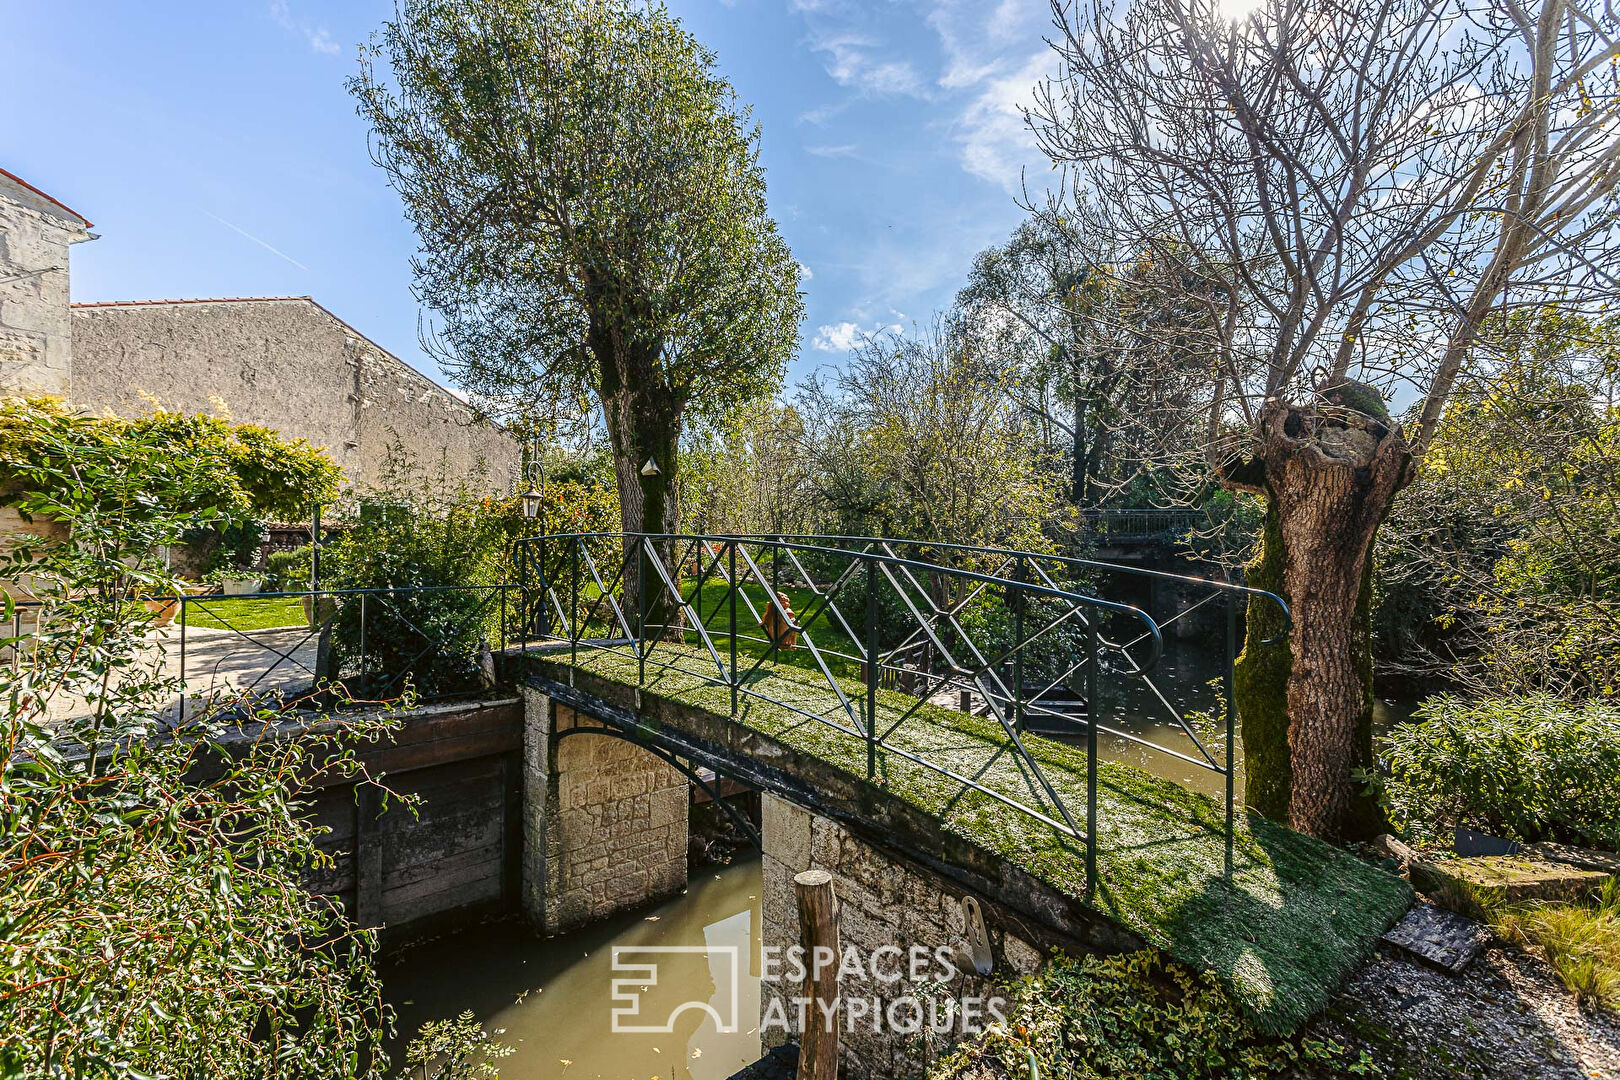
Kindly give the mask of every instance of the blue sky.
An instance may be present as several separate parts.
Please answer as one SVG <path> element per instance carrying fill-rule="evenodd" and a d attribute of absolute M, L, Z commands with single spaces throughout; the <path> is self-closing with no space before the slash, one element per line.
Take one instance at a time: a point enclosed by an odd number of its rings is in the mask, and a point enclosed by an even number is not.
<path fill-rule="evenodd" d="M 74 250 L 74 300 L 310 294 L 376 341 L 433 375 L 438 372 L 417 345 L 419 309 L 410 294 L 408 259 L 416 244 L 395 197 L 367 155 L 366 134 L 342 85 L 355 66 L 355 48 L 392 12 L 392 0 L 225 0 L 155 3 L 0 1 L 0 164 L 91 218 L 101 238 Z M 1014 200 L 1025 166 L 1034 185 L 1049 175 L 1017 112 L 1051 62 L 1046 44 L 1048 0 L 669 0 L 689 30 L 717 51 L 721 67 L 761 122 L 771 206 L 806 273 L 808 316 L 792 378 L 843 359 L 856 331 L 923 321 L 950 301 L 977 251 L 1007 234 L 1021 217 Z"/>

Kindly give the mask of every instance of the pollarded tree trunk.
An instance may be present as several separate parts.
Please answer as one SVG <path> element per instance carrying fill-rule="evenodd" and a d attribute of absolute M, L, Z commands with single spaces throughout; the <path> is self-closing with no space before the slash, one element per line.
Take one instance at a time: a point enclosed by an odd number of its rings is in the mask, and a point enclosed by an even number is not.
<path fill-rule="evenodd" d="M 642 618 L 646 627 L 678 627 L 680 619 L 652 562 L 647 558 L 631 561 L 632 550 L 644 553 L 648 550 L 628 538 L 628 533 L 671 534 L 679 532 L 678 477 L 678 447 L 684 402 L 679 394 L 662 384 L 654 355 L 644 355 L 622 345 L 603 348 L 612 359 L 602 361 L 601 401 L 614 459 L 623 531 L 626 535 L 625 612 L 631 619 L 642 608 L 637 581 L 643 584 L 650 599 Z M 674 544 L 663 540 L 652 545 L 670 576 L 678 581 L 679 568 L 673 564 Z M 657 467 L 650 476 L 643 471 L 649 460 Z"/>
<path fill-rule="evenodd" d="M 1245 802 L 1263 815 L 1279 822 L 1287 822 L 1293 777 L 1289 758 L 1287 693 L 1291 666 L 1291 650 L 1281 609 L 1266 597 L 1253 597 L 1247 605 L 1244 648 L 1234 667 L 1234 693 L 1244 751 Z M 1245 567 L 1245 584 L 1289 599 L 1283 578 L 1284 552 L 1274 499 L 1267 498 L 1263 530 L 1255 556 Z"/>
<path fill-rule="evenodd" d="M 1337 839 L 1363 819 L 1352 772 L 1369 764 L 1370 671 L 1366 605 L 1373 538 L 1395 495 L 1413 473 L 1410 449 L 1401 431 L 1355 411 L 1303 409 L 1275 400 L 1267 404 L 1262 422 L 1264 484 L 1275 529 L 1268 529 L 1267 540 L 1281 542 L 1281 589 L 1290 602 L 1295 623 L 1289 641 L 1290 665 L 1287 678 L 1289 784 L 1288 817 L 1292 827 L 1321 838 Z"/>

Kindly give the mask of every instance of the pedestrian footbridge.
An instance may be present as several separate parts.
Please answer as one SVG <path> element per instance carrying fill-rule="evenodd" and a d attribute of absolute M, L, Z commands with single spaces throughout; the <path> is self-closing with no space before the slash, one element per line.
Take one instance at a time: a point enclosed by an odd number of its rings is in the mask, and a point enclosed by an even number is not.
<path fill-rule="evenodd" d="M 763 792 L 769 804 L 828 823 L 839 843 L 862 845 L 945 890 L 982 899 L 1004 934 L 1039 950 L 1155 948 L 1220 978 L 1263 1028 L 1286 1031 L 1318 1008 L 1412 901 L 1405 882 L 1342 851 L 1241 811 L 1230 678 L 1246 607 L 1283 601 L 1244 586 L 1038 553 L 865 538 L 584 534 L 533 538 L 519 543 L 522 642 L 507 651 L 545 735 L 556 818 L 581 814 L 580 847 L 554 829 L 535 856 L 557 864 L 532 879 L 549 883 L 531 899 L 554 920 L 592 913 L 658 875 L 612 853 L 638 849 L 636 830 L 662 827 L 634 801 L 657 786 L 624 766 L 626 752 L 711 787 L 719 777 Z M 833 869 L 843 855 L 792 839 L 783 810 L 766 814 L 766 858 Z M 1175 609 L 1152 612 L 1117 595 L 1168 597 Z M 1214 664 L 1177 663 L 1190 641 Z M 561 755 L 583 738 L 615 750 Z M 1172 589 L 1124 589 L 1121 575 Z"/>

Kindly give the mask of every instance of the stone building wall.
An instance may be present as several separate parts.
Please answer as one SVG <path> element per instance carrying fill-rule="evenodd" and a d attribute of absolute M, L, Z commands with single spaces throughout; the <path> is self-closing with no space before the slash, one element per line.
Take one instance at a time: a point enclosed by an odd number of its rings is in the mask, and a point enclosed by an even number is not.
<path fill-rule="evenodd" d="M 613 737 L 587 733 L 558 738 L 580 722 L 576 712 L 531 689 L 525 689 L 524 835 L 525 839 L 523 904 L 530 921 L 549 936 L 681 892 L 686 887 L 690 789 L 685 776 L 642 748 Z"/>
<path fill-rule="evenodd" d="M 0 169 L 0 392 L 67 396 L 72 376 L 69 307 L 69 252 L 72 245 L 91 238 L 85 219 Z"/>
<path fill-rule="evenodd" d="M 794 875 L 809 869 L 823 869 L 833 875 L 841 947 L 855 946 L 864 960 L 880 947 L 892 946 L 907 956 L 914 945 L 931 951 L 943 946 L 957 955 L 954 964 L 963 974 L 943 992 L 946 999 L 990 998 L 997 980 L 1035 972 L 1045 963 L 1037 946 L 993 925 L 988 930 L 994 965 L 990 977 L 976 976 L 968 952 L 968 931 L 963 892 L 855 836 L 835 822 L 771 795 L 762 799 L 762 946 L 782 950 L 800 942 Z M 885 1020 L 875 1025 L 868 1014 L 852 1021 L 848 1011 L 850 999 L 877 1000 L 884 1011 L 899 998 L 919 996 L 908 980 L 887 983 L 848 976 L 840 978 L 839 992 L 845 1017 L 840 1029 L 840 1077 L 850 1080 L 923 1076 L 929 1061 L 949 1046 L 950 1037 L 895 1032 Z M 770 1014 L 772 999 L 800 995 L 800 987 L 765 978 L 761 985 L 762 1020 Z M 788 1040 L 779 1026 L 761 1027 L 766 1050 Z M 795 1008 L 779 1006 L 789 1018 L 796 1018 Z"/>
<path fill-rule="evenodd" d="M 477 420 L 465 403 L 372 342 L 308 297 L 187 301 L 135 301 L 72 306 L 73 404 L 90 411 L 132 416 L 159 406 L 184 413 L 227 411 L 234 421 L 260 424 L 326 449 L 344 469 L 346 482 L 368 488 L 382 482 L 393 444 L 399 443 L 431 478 L 443 474 L 490 492 L 508 492 L 522 455 L 518 442 L 496 426 Z"/>

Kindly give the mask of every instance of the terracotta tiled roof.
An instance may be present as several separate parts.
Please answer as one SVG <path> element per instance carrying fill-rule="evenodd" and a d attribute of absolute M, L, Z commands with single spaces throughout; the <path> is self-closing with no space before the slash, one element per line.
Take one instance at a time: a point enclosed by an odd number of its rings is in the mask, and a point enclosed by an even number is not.
<path fill-rule="evenodd" d="M 297 296 L 190 298 L 130 300 L 91 302 L 74 302 L 70 307 L 77 308 L 129 307 L 143 306 L 218 303 L 304 301 L 314 302 L 311 295 Z"/>
<path fill-rule="evenodd" d="M 12 181 L 39 196 L 78 220 L 88 229 L 93 224 L 77 212 L 43 191 L 7 170 L 0 168 L 0 175 Z"/>

